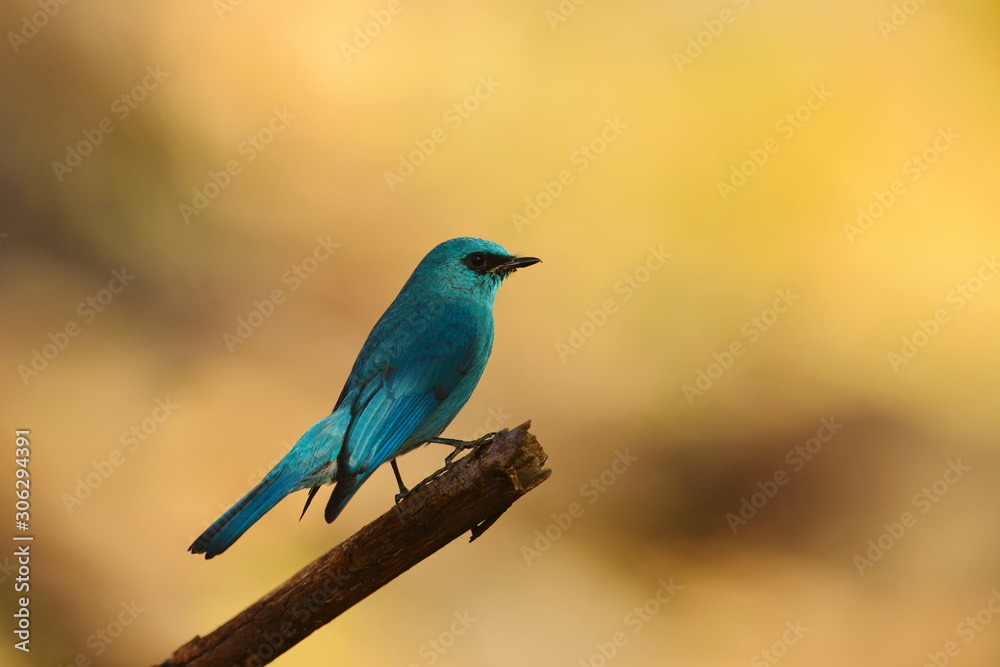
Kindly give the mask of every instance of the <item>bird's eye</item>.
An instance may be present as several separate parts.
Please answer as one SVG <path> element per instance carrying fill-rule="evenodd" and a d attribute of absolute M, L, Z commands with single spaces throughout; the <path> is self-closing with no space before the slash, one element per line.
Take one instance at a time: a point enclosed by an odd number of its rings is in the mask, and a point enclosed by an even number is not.
<path fill-rule="evenodd" d="M 466 257 L 466 261 L 470 267 L 477 269 L 483 268 L 486 264 L 486 257 L 484 253 L 480 252 L 473 252 Z"/>

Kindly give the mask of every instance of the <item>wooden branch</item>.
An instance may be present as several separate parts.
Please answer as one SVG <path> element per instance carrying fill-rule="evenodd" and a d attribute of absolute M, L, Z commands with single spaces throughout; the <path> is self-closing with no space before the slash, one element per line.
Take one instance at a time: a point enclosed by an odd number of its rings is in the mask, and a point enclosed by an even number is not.
<path fill-rule="evenodd" d="M 255 667 L 267 664 L 315 631 L 405 571 L 467 531 L 472 531 L 471 541 L 483 533 L 516 500 L 549 477 L 551 471 L 543 466 L 547 457 L 534 436 L 528 432 L 530 421 L 512 430 L 501 431 L 495 439 L 455 462 L 452 470 L 430 477 L 412 490 L 399 504 L 309 565 L 206 637 L 197 636 L 177 650 L 161 666 L 188 666 L 241 665 Z"/>

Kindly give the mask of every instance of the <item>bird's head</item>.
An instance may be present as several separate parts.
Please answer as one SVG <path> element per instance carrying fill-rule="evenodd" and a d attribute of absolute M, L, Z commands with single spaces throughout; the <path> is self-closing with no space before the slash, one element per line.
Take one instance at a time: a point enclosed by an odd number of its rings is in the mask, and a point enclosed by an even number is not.
<path fill-rule="evenodd" d="M 499 286 L 504 279 L 518 269 L 540 262 L 536 257 L 516 257 L 497 244 L 483 239 L 464 237 L 443 242 L 430 251 L 413 273 L 426 275 L 440 286 L 453 289 L 460 293 L 469 292 L 476 296 L 494 296 Z"/>

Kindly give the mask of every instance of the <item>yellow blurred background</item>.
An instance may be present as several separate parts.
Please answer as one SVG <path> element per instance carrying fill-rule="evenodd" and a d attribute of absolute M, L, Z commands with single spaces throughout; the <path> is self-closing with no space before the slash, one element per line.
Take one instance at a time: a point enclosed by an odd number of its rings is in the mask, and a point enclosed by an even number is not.
<path fill-rule="evenodd" d="M 554 473 L 473 544 L 459 539 L 291 650 L 277 665 L 997 665 L 1000 653 L 1000 484 L 998 381 L 1000 77 L 997 4 L 988 2 L 721 0 L 713 2 L 363 2 L 16 2 L 1 7 L 0 321 L 8 512 L 13 515 L 14 429 L 31 429 L 32 654 L 12 649 L 13 547 L 2 558 L 4 665 L 156 664 L 196 634 L 204 635 L 387 509 L 396 490 L 390 470 L 378 471 L 332 526 L 314 508 L 299 522 L 304 493 L 285 500 L 223 555 L 209 562 L 185 552 L 195 536 L 250 488 L 310 425 L 329 412 L 367 333 L 422 256 L 442 239 L 478 235 L 544 261 L 511 277 L 497 298 L 494 356 L 474 396 L 444 435 L 465 438 L 530 419 Z M 448 449 L 431 445 L 400 460 L 410 483 L 437 468 Z"/>

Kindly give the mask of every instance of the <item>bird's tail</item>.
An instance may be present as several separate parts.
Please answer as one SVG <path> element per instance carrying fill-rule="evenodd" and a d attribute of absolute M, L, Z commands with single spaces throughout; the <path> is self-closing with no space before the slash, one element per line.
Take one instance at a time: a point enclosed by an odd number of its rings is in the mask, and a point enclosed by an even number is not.
<path fill-rule="evenodd" d="M 279 471 L 280 466 L 271 471 L 263 480 L 217 520 L 189 547 L 189 551 L 195 554 L 203 553 L 209 559 L 223 552 L 266 513 L 287 495 L 298 488 L 298 477 L 283 470 Z"/>
<path fill-rule="evenodd" d="M 324 516 L 327 523 L 332 523 L 339 515 L 363 483 L 371 473 L 371 470 L 361 475 L 343 475 L 338 479 L 330 498 L 326 507 Z"/>

